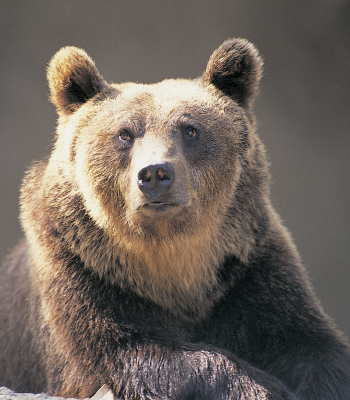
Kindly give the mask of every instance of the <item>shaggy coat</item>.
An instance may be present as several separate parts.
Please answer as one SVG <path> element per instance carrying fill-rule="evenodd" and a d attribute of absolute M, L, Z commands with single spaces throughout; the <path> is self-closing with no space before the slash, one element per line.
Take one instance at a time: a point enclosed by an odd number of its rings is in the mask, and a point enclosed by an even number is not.
<path fill-rule="evenodd" d="M 45 392 L 58 396 L 85 398 L 92 395 L 105 383 L 122 399 L 161 399 L 350 400 L 350 352 L 344 340 L 324 314 L 311 289 L 291 238 L 270 203 L 268 167 L 263 146 L 256 133 L 252 106 L 261 75 L 262 61 L 253 45 L 243 39 L 228 40 L 212 54 L 203 76 L 195 80 L 168 80 L 152 85 L 107 83 L 101 76 L 89 56 L 82 50 L 72 47 L 63 48 L 51 60 L 48 71 L 51 98 L 59 114 L 56 143 L 50 158 L 34 165 L 24 179 L 21 197 L 21 217 L 25 238 L 9 256 L 1 272 L 0 304 L 0 384 L 22 392 Z"/>

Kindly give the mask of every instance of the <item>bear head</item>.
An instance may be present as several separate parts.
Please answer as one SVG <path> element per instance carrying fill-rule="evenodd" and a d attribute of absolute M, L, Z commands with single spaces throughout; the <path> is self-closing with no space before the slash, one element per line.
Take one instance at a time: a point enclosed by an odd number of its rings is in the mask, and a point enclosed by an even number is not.
<path fill-rule="evenodd" d="M 209 292 L 215 293 L 218 271 L 226 256 L 232 254 L 243 262 L 247 260 L 263 228 L 265 206 L 268 202 L 268 177 L 264 150 L 256 134 L 252 106 L 262 72 L 262 61 L 253 45 L 241 38 L 224 42 L 212 55 L 203 76 L 193 80 L 168 80 L 150 85 L 132 83 L 108 84 L 99 73 L 93 61 L 83 50 L 73 47 L 62 48 L 52 59 L 48 68 L 48 79 L 52 100 L 59 114 L 56 143 L 49 161 L 31 172 L 23 189 L 22 204 L 22 221 L 33 242 L 38 242 L 39 230 L 49 233 L 51 238 L 57 238 L 57 253 L 68 252 L 79 257 L 86 267 L 120 285 L 130 287 L 138 293 L 170 308 L 194 308 L 200 303 L 202 310 Z M 34 229 L 31 222 L 34 217 L 39 224 Z M 33 206 L 27 207 L 29 203 L 38 205 L 34 216 Z M 39 215 L 38 208 L 46 212 Z"/>

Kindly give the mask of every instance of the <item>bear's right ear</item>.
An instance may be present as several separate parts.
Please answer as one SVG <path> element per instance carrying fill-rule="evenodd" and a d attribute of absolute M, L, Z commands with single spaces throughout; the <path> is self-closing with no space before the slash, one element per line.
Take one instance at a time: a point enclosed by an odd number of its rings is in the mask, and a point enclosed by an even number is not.
<path fill-rule="evenodd" d="M 202 78 L 205 84 L 212 84 L 218 89 L 244 107 L 248 107 L 251 103 L 257 91 L 259 82 L 262 74 L 262 68 L 263 62 L 256 49 L 251 43 L 244 39 L 233 39 L 225 41 L 212 55 L 209 61 L 205 72 Z"/>
<path fill-rule="evenodd" d="M 50 98 L 52 102 L 57 108 L 59 115 L 66 115 L 71 114 L 75 111 L 88 100 L 93 97 L 98 93 L 108 87 L 108 85 L 99 73 L 94 63 L 84 50 L 74 47 L 64 47 L 55 54 L 48 66 L 47 75 L 50 91 Z"/>

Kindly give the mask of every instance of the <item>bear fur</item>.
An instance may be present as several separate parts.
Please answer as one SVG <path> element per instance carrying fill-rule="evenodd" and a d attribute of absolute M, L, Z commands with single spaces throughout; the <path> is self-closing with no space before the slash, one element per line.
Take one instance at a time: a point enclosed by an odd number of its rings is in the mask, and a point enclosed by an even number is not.
<path fill-rule="evenodd" d="M 213 54 L 202 77 L 194 80 L 168 80 L 152 85 L 130 83 L 108 84 L 98 72 L 93 61 L 83 50 L 72 47 L 62 48 L 52 59 L 48 68 L 48 79 L 52 100 L 59 114 L 56 142 L 50 158 L 34 165 L 24 179 L 21 196 L 21 221 L 26 237 L 9 256 L 1 272 L 0 307 L 0 384 L 17 391 L 44 392 L 57 396 L 85 398 L 106 383 L 119 398 L 128 399 L 260 399 L 350 400 L 350 351 L 345 341 L 323 312 L 313 293 L 291 238 L 270 203 L 268 167 L 264 148 L 256 133 L 252 107 L 262 72 L 262 61 L 255 47 L 242 38 L 225 41 Z"/>

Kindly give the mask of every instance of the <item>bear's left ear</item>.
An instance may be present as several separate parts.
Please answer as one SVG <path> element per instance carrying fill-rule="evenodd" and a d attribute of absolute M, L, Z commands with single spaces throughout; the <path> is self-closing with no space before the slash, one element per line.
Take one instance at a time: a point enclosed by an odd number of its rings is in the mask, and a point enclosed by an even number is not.
<path fill-rule="evenodd" d="M 205 84 L 212 84 L 218 89 L 230 97 L 243 107 L 249 107 L 257 91 L 259 82 L 262 74 L 262 67 L 263 63 L 256 48 L 251 43 L 244 39 L 232 39 L 224 42 L 211 56 L 204 74 L 202 78 Z"/>
<path fill-rule="evenodd" d="M 67 114 L 71 114 L 87 101 L 101 91 L 107 88 L 108 85 L 99 73 L 94 63 L 84 50 L 74 47 L 64 47 L 55 54 L 48 66 L 47 75 L 50 91 L 50 98 L 52 102 L 57 108 L 59 115 Z"/>

